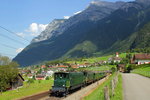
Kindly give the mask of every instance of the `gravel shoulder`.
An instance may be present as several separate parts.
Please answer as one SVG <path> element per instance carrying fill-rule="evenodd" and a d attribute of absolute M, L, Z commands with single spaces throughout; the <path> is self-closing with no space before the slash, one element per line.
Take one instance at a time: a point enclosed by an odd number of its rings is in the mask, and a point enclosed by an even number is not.
<path fill-rule="evenodd" d="M 150 100 L 150 78 L 145 77 L 137 74 L 126 74 L 124 73 L 122 74 L 123 78 L 123 88 L 124 96 L 124 100 Z"/>

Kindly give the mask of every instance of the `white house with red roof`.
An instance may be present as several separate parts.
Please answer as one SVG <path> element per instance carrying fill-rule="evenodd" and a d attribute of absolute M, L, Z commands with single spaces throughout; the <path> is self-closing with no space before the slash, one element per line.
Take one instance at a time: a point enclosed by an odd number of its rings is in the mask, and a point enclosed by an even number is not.
<path fill-rule="evenodd" d="M 150 64 L 150 54 L 135 54 L 133 57 L 132 62 L 139 65 L 144 64 Z"/>

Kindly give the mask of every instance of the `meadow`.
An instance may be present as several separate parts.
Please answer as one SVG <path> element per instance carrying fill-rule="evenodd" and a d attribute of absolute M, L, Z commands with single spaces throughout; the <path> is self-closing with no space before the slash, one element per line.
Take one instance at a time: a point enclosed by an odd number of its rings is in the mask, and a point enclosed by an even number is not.
<path fill-rule="evenodd" d="M 130 72 L 142 75 L 148 77 L 150 77 L 150 64 L 146 64 L 148 65 L 141 65 L 136 69 L 135 69 L 132 71 Z"/>
<path fill-rule="evenodd" d="M 23 87 L 17 89 L 4 92 L 1 94 L 0 95 L 0 100 L 13 100 L 17 99 L 31 95 L 42 92 L 47 91 L 50 89 L 53 83 L 53 79 L 52 78 L 49 80 L 40 80 L 42 81 L 35 80 L 34 83 L 30 83 L 30 84 L 26 82 L 25 81 Z"/>

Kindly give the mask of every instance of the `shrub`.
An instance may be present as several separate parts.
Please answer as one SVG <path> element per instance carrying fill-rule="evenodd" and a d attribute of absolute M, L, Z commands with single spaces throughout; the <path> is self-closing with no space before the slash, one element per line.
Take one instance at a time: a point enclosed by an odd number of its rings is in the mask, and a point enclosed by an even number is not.
<path fill-rule="evenodd" d="M 46 80 L 49 80 L 49 77 L 47 75 Z"/>

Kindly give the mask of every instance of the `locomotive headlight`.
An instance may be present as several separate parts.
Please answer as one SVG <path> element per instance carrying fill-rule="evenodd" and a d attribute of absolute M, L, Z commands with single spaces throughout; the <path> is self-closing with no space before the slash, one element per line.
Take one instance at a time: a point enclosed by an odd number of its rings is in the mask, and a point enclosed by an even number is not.
<path fill-rule="evenodd" d="M 65 86 L 64 84 L 63 86 Z"/>

